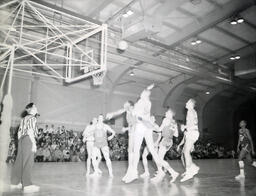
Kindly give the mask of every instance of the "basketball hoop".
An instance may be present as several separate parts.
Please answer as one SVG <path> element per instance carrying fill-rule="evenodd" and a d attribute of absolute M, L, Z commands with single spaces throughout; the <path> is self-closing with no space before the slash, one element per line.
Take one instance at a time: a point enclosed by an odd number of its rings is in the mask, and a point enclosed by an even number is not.
<path fill-rule="evenodd" d="M 93 81 L 93 85 L 98 86 L 103 84 L 103 80 L 105 75 L 105 71 L 103 71 L 92 75 Z"/>

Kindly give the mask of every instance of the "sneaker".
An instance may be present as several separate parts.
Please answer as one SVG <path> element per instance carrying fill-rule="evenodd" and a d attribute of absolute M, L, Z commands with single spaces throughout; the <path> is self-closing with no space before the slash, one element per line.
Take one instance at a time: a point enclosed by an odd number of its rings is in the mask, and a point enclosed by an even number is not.
<path fill-rule="evenodd" d="M 180 173 L 176 172 L 172 174 L 172 180 L 169 182 L 172 183 L 176 180 L 179 175 L 179 174 Z"/>
<path fill-rule="evenodd" d="M 135 173 L 128 175 L 124 182 L 126 183 L 130 183 L 135 180 L 138 179 L 138 175 Z"/>
<path fill-rule="evenodd" d="M 14 190 L 15 189 L 22 189 L 22 184 L 20 183 L 16 185 L 11 184 L 10 187 L 10 189 Z"/>
<path fill-rule="evenodd" d="M 101 173 L 100 173 L 96 171 L 91 174 L 89 175 L 92 177 L 96 177 L 101 176 Z"/>
<path fill-rule="evenodd" d="M 151 182 L 156 183 L 157 183 L 163 180 L 163 179 L 165 175 L 166 174 L 162 171 L 159 171 L 155 177 L 151 178 Z"/>
<path fill-rule="evenodd" d="M 123 182 L 125 182 L 128 176 L 128 171 L 122 179 Z"/>
<path fill-rule="evenodd" d="M 189 172 L 187 172 L 184 177 L 179 181 L 182 182 L 183 182 L 193 178 L 194 175 Z"/>
<path fill-rule="evenodd" d="M 193 174 L 193 176 L 197 174 L 198 174 L 200 168 L 198 166 L 194 165 L 191 166 L 191 171 L 190 172 L 192 176 Z"/>
<path fill-rule="evenodd" d="M 246 176 L 240 174 L 236 176 L 235 179 L 238 180 L 246 178 L 244 177 Z"/>
<path fill-rule="evenodd" d="M 39 192 L 40 191 L 40 187 L 35 185 L 28 185 L 30 186 L 25 186 L 23 191 L 24 193 L 28 193 Z"/>
<path fill-rule="evenodd" d="M 149 172 L 145 172 L 139 176 L 142 178 L 146 178 L 150 176 Z"/>
<path fill-rule="evenodd" d="M 186 171 L 180 175 L 182 176 L 180 177 L 184 177 L 186 175 L 187 171 Z"/>

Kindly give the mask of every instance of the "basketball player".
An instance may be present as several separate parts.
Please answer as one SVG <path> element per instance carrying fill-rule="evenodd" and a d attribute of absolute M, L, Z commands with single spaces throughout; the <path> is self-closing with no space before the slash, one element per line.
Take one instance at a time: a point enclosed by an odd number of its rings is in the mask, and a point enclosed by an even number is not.
<path fill-rule="evenodd" d="M 128 125 L 129 126 L 125 128 L 124 127 L 123 132 L 128 131 L 128 167 L 127 171 L 125 175 L 122 179 L 122 181 L 125 181 L 128 175 L 129 167 L 130 166 L 132 165 L 133 153 L 133 147 L 134 143 L 133 138 L 135 121 L 132 112 L 133 112 L 134 104 L 132 101 L 128 101 L 124 104 L 123 109 L 118 110 L 117 112 L 109 113 L 106 115 L 106 119 L 108 120 L 120 115 L 124 113 L 126 113 L 126 118 Z"/>
<path fill-rule="evenodd" d="M 246 159 L 252 166 L 256 167 L 256 161 L 253 161 L 252 158 L 251 154 L 254 155 L 255 153 L 252 139 L 250 133 L 250 132 L 246 127 L 246 121 L 242 120 L 240 123 L 239 136 L 237 150 L 239 153 L 239 162 L 240 174 L 234 178 L 237 179 L 237 180 L 245 178 L 244 167 L 244 161 L 242 160 Z M 240 149 L 241 146 L 241 151 Z"/>
<path fill-rule="evenodd" d="M 139 176 L 142 178 L 146 178 L 150 176 L 149 170 L 148 167 L 148 163 L 147 156 L 149 155 L 149 151 L 146 145 L 145 147 L 142 154 L 142 161 L 144 169 L 144 173 Z M 151 121 L 155 128 L 154 129 L 152 135 L 153 133 L 154 148 L 155 146 L 156 151 L 158 151 L 158 148 L 159 144 L 158 140 L 160 133 L 158 132 L 159 128 L 159 127 L 155 122 L 155 117 L 153 116 L 151 116 Z"/>
<path fill-rule="evenodd" d="M 174 113 L 170 108 L 166 113 L 162 123 L 160 127 L 161 136 L 159 142 L 160 140 L 159 146 L 158 155 L 161 160 L 164 160 L 165 155 L 172 146 L 173 144 L 173 136 L 178 137 L 178 129 L 177 124 L 173 117 L 174 117 Z M 165 175 L 165 173 L 162 169 L 162 167 L 158 167 L 157 175 L 152 179 L 153 181 L 158 182 L 162 180 Z M 171 183 L 174 182 L 179 175 L 179 173 L 175 171 L 170 167 L 169 170 L 171 170 L 172 178 Z"/>
<path fill-rule="evenodd" d="M 133 181 L 138 178 L 138 173 L 137 168 L 140 156 L 140 148 L 143 140 L 145 137 L 146 144 L 150 153 L 151 153 L 154 160 L 157 166 L 160 165 L 159 167 L 163 166 L 168 172 L 172 173 L 172 171 L 169 165 L 166 161 L 161 160 L 158 155 L 156 149 L 155 151 L 152 135 L 152 129 L 155 129 L 154 128 L 150 120 L 151 115 L 150 117 L 151 104 L 150 100 L 151 90 L 154 86 L 154 84 L 148 86 L 141 94 L 140 98 L 137 102 L 134 107 L 133 114 L 136 120 L 135 128 L 133 136 L 134 138 L 133 154 L 134 152 L 131 169 L 128 172 L 128 176 L 125 181 L 125 183 L 129 183 Z"/>
<path fill-rule="evenodd" d="M 87 169 L 86 176 L 89 176 L 90 174 L 91 163 L 93 160 L 92 161 L 93 154 L 94 138 L 94 134 L 95 126 L 97 123 L 97 118 L 93 118 L 92 123 L 93 124 L 88 125 L 85 129 L 82 135 L 83 135 L 83 142 L 86 143 L 86 147 L 88 156 L 87 161 Z M 97 171 L 100 173 L 102 173 L 99 170 Z M 95 171 L 98 168 L 94 168 Z M 93 163 L 93 167 L 95 164 L 96 163 Z"/>
<path fill-rule="evenodd" d="M 186 120 L 186 125 L 182 125 L 181 128 L 183 132 L 186 128 L 186 131 L 184 137 L 184 141 L 183 153 L 185 164 L 185 172 L 182 179 L 181 178 L 181 182 L 183 182 L 192 178 L 198 173 L 199 169 L 199 168 L 194 162 L 193 164 L 191 153 L 193 151 L 195 142 L 198 140 L 199 136 L 198 123 L 198 119 L 196 110 L 194 108 L 196 103 L 194 99 L 189 99 L 186 104 L 187 113 Z M 180 145 L 181 144 L 177 145 L 180 146 Z"/>
<path fill-rule="evenodd" d="M 94 135 L 94 140 L 93 157 L 95 165 L 96 173 L 98 172 L 98 165 L 101 160 L 101 151 L 106 161 L 106 164 L 108 168 L 110 178 L 111 177 L 113 177 L 112 164 L 110 159 L 108 143 L 107 141 L 112 139 L 115 135 L 115 131 L 109 126 L 103 122 L 103 117 L 102 113 L 98 118 L 98 121 L 95 126 Z M 107 137 L 107 132 L 111 132 L 111 136 Z"/>
<path fill-rule="evenodd" d="M 36 151 L 36 142 L 35 138 L 37 134 L 37 130 L 36 119 L 37 109 L 34 103 L 29 103 L 25 108 L 26 112 L 26 116 L 22 119 L 18 130 L 18 151 L 17 155 L 16 160 L 13 167 L 11 177 L 11 189 L 19 189 L 23 188 L 24 193 L 28 193 L 37 192 L 40 190 L 40 187 L 32 184 L 31 177 L 32 168 L 34 163 L 34 154 Z"/>

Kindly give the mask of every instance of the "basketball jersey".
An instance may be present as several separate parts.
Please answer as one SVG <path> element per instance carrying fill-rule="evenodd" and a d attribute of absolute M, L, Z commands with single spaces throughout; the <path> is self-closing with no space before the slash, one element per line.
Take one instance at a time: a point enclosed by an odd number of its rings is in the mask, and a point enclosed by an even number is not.
<path fill-rule="evenodd" d="M 247 134 L 246 135 L 246 131 L 249 129 L 246 129 L 245 131 L 242 129 L 240 129 L 239 132 L 239 138 L 241 147 L 245 149 L 245 150 L 249 150 L 251 149 L 250 142 L 250 141 Z"/>
<path fill-rule="evenodd" d="M 107 140 L 107 131 L 105 130 L 104 125 L 101 127 L 96 126 L 94 132 L 94 139 L 95 143 L 94 144 L 95 146 L 100 148 L 108 145 Z"/>
<path fill-rule="evenodd" d="M 186 123 L 187 131 L 198 131 L 198 119 L 197 114 L 195 110 L 188 110 L 188 112 L 186 118 Z"/>
<path fill-rule="evenodd" d="M 171 119 L 167 126 L 164 127 L 162 131 L 162 137 L 165 138 L 172 138 L 173 136 L 178 137 L 178 131 L 177 122 L 176 124 L 175 120 L 172 119 L 172 121 Z M 164 120 L 165 122 L 168 121 L 166 118 Z"/>
<path fill-rule="evenodd" d="M 37 118 L 31 115 L 28 115 L 22 119 L 19 127 L 18 133 L 18 137 L 19 139 L 24 136 L 26 136 L 30 133 L 33 133 L 34 136 L 36 136 L 37 132 L 36 119 Z"/>
<path fill-rule="evenodd" d="M 150 114 L 151 106 L 151 102 L 148 100 L 139 99 L 139 101 L 135 104 L 133 112 L 135 116 L 140 117 L 146 120 L 150 120 Z"/>
<path fill-rule="evenodd" d="M 135 124 L 135 120 L 133 114 L 132 116 L 132 112 L 126 111 L 126 119 L 129 127 L 134 125 Z"/>
<path fill-rule="evenodd" d="M 94 139 L 94 132 L 95 126 L 91 125 L 90 125 L 88 126 L 87 126 L 83 133 L 83 137 L 86 137 L 86 141 L 93 141 Z"/>

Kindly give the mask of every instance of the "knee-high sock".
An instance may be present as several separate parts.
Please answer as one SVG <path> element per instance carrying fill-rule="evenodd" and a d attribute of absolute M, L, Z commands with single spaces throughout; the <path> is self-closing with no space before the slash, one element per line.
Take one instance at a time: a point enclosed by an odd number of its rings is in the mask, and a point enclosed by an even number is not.
<path fill-rule="evenodd" d="M 242 161 L 240 161 L 238 162 L 240 170 L 240 175 L 242 176 L 246 175 L 244 173 L 244 162 Z"/>

